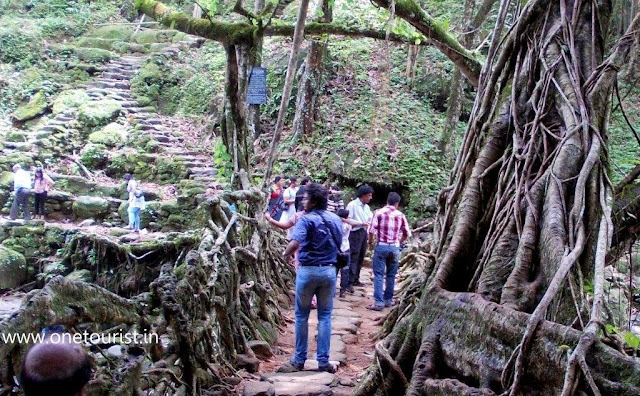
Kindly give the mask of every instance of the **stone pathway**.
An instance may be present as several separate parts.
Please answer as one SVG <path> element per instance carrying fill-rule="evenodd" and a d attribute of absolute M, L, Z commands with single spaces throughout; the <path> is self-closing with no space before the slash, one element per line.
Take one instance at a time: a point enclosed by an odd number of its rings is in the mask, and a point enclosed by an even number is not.
<path fill-rule="evenodd" d="M 290 323 L 274 347 L 276 355 L 270 360 L 262 364 L 264 372 L 258 373 L 259 377 L 244 383 L 243 396 L 312 396 L 347 395 L 351 394 L 363 370 L 372 362 L 373 356 L 374 335 L 380 327 L 373 322 L 386 314 L 388 310 L 381 312 L 370 311 L 365 308 L 370 303 L 373 292 L 371 269 L 363 267 L 361 277 L 365 287 L 358 287 L 353 295 L 349 294 L 344 298 L 335 297 L 332 321 L 332 332 L 330 352 L 330 361 L 339 368 L 335 374 L 315 371 L 318 366 L 314 352 L 316 347 L 315 338 L 317 334 L 317 311 L 312 310 L 309 320 L 309 358 L 306 362 L 304 370 L 296 373 L 276 373 L 277 368 L 288 360 L 294 351 L 294 324 Z M 289 317 L 294 318 L 292 305 Z"/>

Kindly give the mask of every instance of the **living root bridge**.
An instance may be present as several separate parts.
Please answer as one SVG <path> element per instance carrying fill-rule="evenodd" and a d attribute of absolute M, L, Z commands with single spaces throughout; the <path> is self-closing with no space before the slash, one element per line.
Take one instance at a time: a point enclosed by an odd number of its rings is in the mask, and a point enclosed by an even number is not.
<path fill-rule="evenodd" d="M 530 315 L 484 300 L 480 295 L 473 293 L 457 293 L 435 288 L 425 292 L 420 305 L 429 309 L 421 309 L 397 325 L 406 331 L 396 331 L 383 342 L 389 353 L 403 370 L 405 376 L 412 379 L 406 395 L 498 395 L 505 391 L 503 383 L 503 370 L 508 367 L 525 331 Z M 554 395 L 563 385 L 568 357 L 579 342 L 582 332 L 560 324 L 544 321 L 539 326 L 531 346 L 528 363 L 521 390 L 522 395 Z M 586 360 L 594 380 L 602 395 L 640 395 L 640 364 L 633 359 L 596 340 L 589 351 Z M 383 378 L 378 368 L 369 371 L 354 395 L 379 395 L 404 394 L 404 388 L 390 369 Z M 443 377 L 436 373 L 460 374 Z M 416 335 L 412 335 L 411 329 L 417 329 Z"/>
<path fill-rule="evenodd" d="M 102 239 L 78 238 L 69 251 L 69 261 L 83 267 L 86 261 L 82 254 L 94 249 L 126 264 L 135 264 L 134 269 L 148 266 L 153 269 L 144 272 L 145 286 L 133 294 L 132 289 L 112 288 L 120 294 L 113 293 L 100 286 L 56 277 L 42 289 L 32 291 L 19 311 L 0 325 L 2 334 L 37 334 L 46 326 L 63 324 L 72 332 L 98 333 L 108 336 L 125 333 L 152 334 L 148 344 L 122 343 L 119 356 L 107 352 L 114 342 L 90 345 L 99 364 L 86 393 L 93 395 L 122 395 L 145 394 L 164 395 L 233 394 L 236 381 L 230 380 L 240 368 L 254 369 L 259 363 L 248 343 L 249 339 L 274 342 L 284 318 L 281 310 L 289 303 L 293 270 L 279 254 L 284 244 L 282 233 L 272 233 L 262 215 L 264 194 L 257 189 L 249 187 L 246 174 L 240 174 L 245 190 L 218 195 L 205 201 L 199 209 L 208 225 L 198 233 L 201 239 L 179 238 L 169 257 L 130 250 Z M 29 344 L 0 344 L 0 395 L 11 393 L 24 354 Z M 106 273 L 117 273 L 130 271 L 114 262 Z M 147 245 L 151 252 L 168 247 L 160 243 Z M 231 212 L 229 202 L 235 203 L 239 211 Z M 93 272 L 106 269 L 87 266 Z"/>

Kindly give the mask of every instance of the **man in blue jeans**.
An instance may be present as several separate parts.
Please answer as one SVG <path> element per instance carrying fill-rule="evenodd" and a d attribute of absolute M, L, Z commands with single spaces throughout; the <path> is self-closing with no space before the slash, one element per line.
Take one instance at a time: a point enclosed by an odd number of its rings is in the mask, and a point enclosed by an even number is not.
<path fill-rule="evenodd" d="M 374 237 L 377 241 L 373 257 L 374 287 L 374 304 L 366 307 L 371 310 L 380 311 L 385 307 L 393 306 L 393 299 L 395 280 L 399 264 L 400 246 L 410 235 L 410 230 L 405 215 L 397 209 L 402 198 L 395 192 L 390 192 L 387 199 L 387 205 L 374 213 L 369 229 L 369 246 L 373 245 Z M 383 290 L 383 278 L 385 286 Z"/>
<path fill-rule="evenodd" d="M 295 354 L 290 360 L 279 368 L 277 372 L 293 372 L 302 370 L 307 357 L 308 339 L 308 320 L 311 308 L 312 297 L 316 294 L 317 300 L 318 330 L 317 351 L 318 371 L 335 372 L 336 368 L 329 363 L 331 328 L 331 320 L 337 275 L 335 265 L 340 242 L 342 238 L 342 223 L 339 217 L 327 210 L 328 191 L 320 184 L 309 184 L 306 189 L 303 198 L 303 204 L 307 214 L 299 219 L 294 228 L 292 238 L 283 253 L 285 259 L 299 248 L 298 257 L 299 266 L 296 274 L 295 319 Z"/>

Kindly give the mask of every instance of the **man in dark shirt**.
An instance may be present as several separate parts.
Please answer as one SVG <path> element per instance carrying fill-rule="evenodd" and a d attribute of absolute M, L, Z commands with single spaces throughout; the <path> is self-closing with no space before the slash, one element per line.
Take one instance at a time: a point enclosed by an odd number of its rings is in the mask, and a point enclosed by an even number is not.
<path fill-rule="evenodd" d="M 318 371 L 336 372 L 336 368 L 329 363 L 329 358 L 331 331 L 331 317 L 336 286 L 337 273 L 335 265 L 342 238 L 342 222 L 338 216 L 327 211 L 327 190 L 319 184 L 312 184 L 307 186 L 303 199 L 306 215 L 300 218 L 294 228 L 292 238 L 282 255 L 288 257 L 299 248 L 298 257 L 299 266 L 296 277 L 295 316 L 295 353 L 290 360 L 278 369 L 279 372 L 293 372 L 302 370 L 307 357 L 308 335 L 308 320 L 311 308 L 312 297 L 316 294 L 317 300 L 318 328 L 317 345 Z"/>

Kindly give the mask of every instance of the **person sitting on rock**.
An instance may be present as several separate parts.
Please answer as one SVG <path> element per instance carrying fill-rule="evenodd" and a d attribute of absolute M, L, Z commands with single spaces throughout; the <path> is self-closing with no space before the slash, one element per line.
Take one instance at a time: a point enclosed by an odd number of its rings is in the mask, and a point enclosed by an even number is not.
<path fill-rule="evenodd" d="M 31 178 L 29 173 L 18 164 L 13 165 L 14 181 L 14 189 L 15 195 L 10 212 L 10 218 L 13 220 L 17 219 L 19 213 L 20 205 L 22 208 L 24 220 L 30 220 L 29 200 L 29 196 L 31 192 Z"/>
<path fill-rule="evenodd" d="M 83 347 L 79 344 L 63 342 L 65 337 L 61 337 L 59 342 L 53 343 L 49 337 L 45 342 L 36 344 L 30 348 L 23 360 L 20 382 L 26 396 L 42 396 L 46 395 L 67 396 L 84 395 L 84 389 L 92 376 L 92 360 Z"/>
<path fill-rule="evenodd" d="M 47 193 L 55 183 L 46 173 L 44 173 L 42 167 L 37 167 L 34 173 L 34 180 L 33 187 L 35 195 L 35 205 L 34 218 L 38 218 L 39 215 L 41 219 L 45 219 L 45 204 L 47 197 Z"/>

